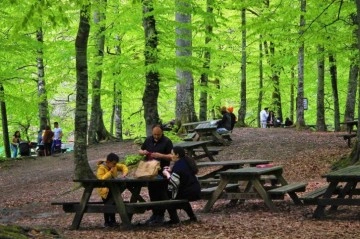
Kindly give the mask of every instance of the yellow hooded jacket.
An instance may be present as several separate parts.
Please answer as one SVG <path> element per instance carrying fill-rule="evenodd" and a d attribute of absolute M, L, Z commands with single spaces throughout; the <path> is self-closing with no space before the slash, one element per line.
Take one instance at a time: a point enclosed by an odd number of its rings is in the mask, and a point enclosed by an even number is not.
<path fill-rule="evenodd" d="M 113 178 L 117 178 L 118 175 L 118 171 L 121 171 L 123 176 L 126 176 L 128 172 L 128 169 L 126 165 L 119 163 L 117 163 L 114 172 L 111 172 L 109 168 L 103 163 L 106 161 L 99 161 L 97 164 L 97 178 L 103 180 L 111 179 Z M 109 192 L 109 188 L 103 187 L 105 188 L 98 188 L 97 190 L 99 195 L 104 199 L 106 198 Z"/>

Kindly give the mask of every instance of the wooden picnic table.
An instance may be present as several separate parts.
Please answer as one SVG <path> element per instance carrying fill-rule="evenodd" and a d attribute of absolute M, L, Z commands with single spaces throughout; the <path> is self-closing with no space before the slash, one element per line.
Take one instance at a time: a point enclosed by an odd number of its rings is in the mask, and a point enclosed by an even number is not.
<path fill-rule="evenodd" d="M 215 160 L 212 154 L 208 149 L 207 145 L 213 141 L 209 140 L 207 141 L 185 141 L 173 144 L 175 145 L 173 146 L 179 146 L 185 149 L 189 157 L 193 157 L 195 159 L 199 159 L 204 158 L 206 157 L 210 159 L 210 161 L 215 161 Z M 196 154 L 194 150 L 195 149 L 197 148 L 202 148 L 204 153 Z"/>
<path fill-rule="evenodd" d="M 199 168 L 204 167 L 208 167 L 219 166 L 220 168 L 209 173 L 205 175 L 201 176 L 201 179 L 205 179 L 213 177 L 220 172 L 225 171 L 229 169 L 235 169 L 245 167 L 243 166 L 248 165 L 251 167 L 262 164 L 267 164 L 271 162 L 271 160 L 249 159 L 251 160 L 229 160 L 225 161 L 207 162 L 201 162 L 197 163 L 197 167 Z"/>
<path fill-rule="evenodd" d="M 75 215 L 72 222 L 71 229 L 78 229 L 85 212 L 86 213 L 119 213 L 123 226 L 130 226 L 133 213 L 143 213 L 147 210 L 155 208 L 163 208 L 172 207 L 183 208 L 185 204 L 190 203 L 186 200 L 168 200 L 152 202 L 147 202 L 141 197 L 140 192 L 142 187 L 147 187 L 148 183 L 155 182 L 165 181 L 166 179 L 158 177 L 158 178 L 149 179 L 145 178 L 144 179 L 124 178 L 103 180 L 95 179 L 84 179 L 72 180 L 75 182 L 81 183 L 84 188 L 82 196 L 79 202 L 53 202 L 52 205 L 62 205 L 65 212 L 70 212 L 75 213 Z M 90 202 L 89 200 L 95 188 L 101 188 L 103 187 L 107 187 L 111 190 L 115 205 L 106 205 L 102 202 Z M 130 202 L 125 202 L 121 193 L 127 188 L 131 193 Z"/>
<path fill-rule="evenodd" d="M 204 123 L 208 123 L 212 121 L 198 121 L 196 122 L 190 122 L 182 124 L 181 127 L 183 127 L 186 131 L 187 132 L 193 132 L 195 127 L 200 124 Z"/>
<path fill-rule="evenodd" d="M 313 214 L 313 218 L 321 218 L 325 216 L 325 212 L 326 206 L 331 206 L 330 209 L 334 211 L 337 210 L 338 206 L 345 205 L 356 206 L 360 206 L 360 198 L 355 196 L 360 194 L 360 190 L 355 187 L 360 180 L 360 165 L 355 166 L 349 166 L 345 168 L 323 175 L 329 183 L 323 195 L 318 198 L 314 201 L 317 206 Z"/>
<path fill-rule="evenodd" d="M 207 122 L 209 123 L 204 123 L 200 124 L 195 128 L 195 132 L 199 134 L 201 140 L 201 137 L 209 136 L 212 138 L 213 142 L 223 145 L 228 145 L 230 144 L 226 141 L 224 139 L 217 131 L 217 125 L 212 123 L 213 122 Z"/>
<path fill-rule="evenodd" d="M 357 136 L 357 133 L 353 131 L 354 126 L 358 127 L 358 120 L 354 120 L 350 121 L 347 121 L 339 123 L 341 124 L 345 124 L 347 128 L 347 133 L 345 134 L 341 134 L 337 136 L 342 137 L 343 137 L 343 139 L 347 141 L 348 148 L 349 147 L 351 147 L 351 139 Z"/>
<path fill-rule="evenodd" d="M 267 206 L 271 211 L 277 211 L 277 210 L 272 200 L 278 198 L 277 195 L 283 195 L 287 193 L 291 197 L 295 204 L 302 204 L 297 195 L 296 192 L 305 191 L 306 183 L 294 183 L 290 184 L 282 177 L 283 170 L 282 166 L 275 166 L 271 167 L 260 168 L 256 167 L 247 167 L 219 172 L 220 176 L 220 181 L 218 185 L 207 202 L 204 208 L 204 212 L 209 212 L 212 207 L 218 199 L 223 198 L 233 200 L 235 199 L 243 201 L 249 199 L 261 198 Z M 269 191 L 261 181 L 261 177 L 265 175 L 274 175 L 281 186 L 272 187 Z M 245 182 L 246 184 L 245 189 L 238 188 L 229 192 L 225 190 L 227 186 L 235 182 Z"/>

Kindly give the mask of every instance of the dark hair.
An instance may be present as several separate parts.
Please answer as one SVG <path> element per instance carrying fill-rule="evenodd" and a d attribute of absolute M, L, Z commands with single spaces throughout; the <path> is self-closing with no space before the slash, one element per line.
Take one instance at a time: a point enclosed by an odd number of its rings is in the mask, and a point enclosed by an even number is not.
<path fill-rule="evenodd" d="M 119 156 L 114 153 L 110 153 L 109 155 L 108 153 L 106 160 L 110 162 L 114 162 L 118 163 L 119 161 Z"/>
<path fill-rule="evenodd" d="M 20 131 L 15 131 L 14 135 L 12 136 L 17 137 L 17 135 L 15 134 L 19 133 L 19 137 L 21 137 Z"/>
<path fill-rule="evenodd" d="M 155 124 L 152 126 L 152 130 L 153 129 L 157 127 L 161 129 L 163 132 L 163 128 L 161 124 Z"/>
<path fill-rule="evenodd" d="M 180 155 L 179 156 L 179 158 L 185 158 L 185 159 L 189 166 L 191 170 L 194 174 L 196 174 L 198 173 L 198 169 L 196 164 L 193 158 L 189 157 L 185 154 L 185 149 L 179 146 L 174 146 L 173 149 L 174 154 Z"/>

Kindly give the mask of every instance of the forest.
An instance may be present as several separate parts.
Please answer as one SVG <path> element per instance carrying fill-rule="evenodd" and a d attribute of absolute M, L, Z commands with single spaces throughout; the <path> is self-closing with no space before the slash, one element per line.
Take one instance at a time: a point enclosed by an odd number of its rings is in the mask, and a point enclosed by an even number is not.
<path fill-rule="evenodd" d="M 359 59 L 359 12 L 360 1 L 338 0 L 319 1 L 313 0 L 286 1 L 278 0 L 231 1 L 227 0 L 177 0 L 173 1 L 155 0 L 130 1 L 94 0 L 59 1 L 49 0 L 2 0 L 0 47 L 2 63 L 0 67 L 1 143 L 3 156 L 9 157 L 9 139 L 16 130 L 20 130 L 23 137 L 30 141 L 36 140 L 37 131 L 58 120 L 67 138 L 73 137 L 75 141 L 75 158 L 81 162 L 86 158 L 86 145 L 106 140 L 119 140 L 144 136 L 149 133 L 151 124 L 175 119 L 178 125 L 185 122 L 218 118 L 218 109 L 222 106 L 234 106 L 237 115 L 239 127 L 258 127 L 260 109 L 270 107 L 280 118 L 290 117 L 299 129 L 309 124 L 316 125 L 318 131 L 334 130 L 340 131 L 340 121 L 356 118 Z"/>

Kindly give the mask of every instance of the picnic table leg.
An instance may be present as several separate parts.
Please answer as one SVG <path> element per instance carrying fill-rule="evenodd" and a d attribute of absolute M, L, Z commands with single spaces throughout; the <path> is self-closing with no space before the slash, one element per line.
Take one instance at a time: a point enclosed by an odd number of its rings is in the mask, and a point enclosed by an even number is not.
<path fill-rule="evenodd" d="M 112 193 L 113 199 L 114 199 L 117 211 L 119 213 L 122 223 L 126 226 L 127 226 L 131 225 L 131 221 L 125 207 L 125 205 L 123 201 L 119 187 L 115 184 L 111 184 L 110 187 L 110 189 Z"/>
<path fill-rule="evenodd" d="M 92 193 L 93 189 L 93 185 L 88 186 L 90 187 L 85 187 L 84 190 L 80 203 L 80 207 L 78 211 L 76 211 L 72 224 L 70 228 L 72 230 L 80 229 L 79 228 L 80 224 L 82 219 L 88 202 Z"/>
<path fill-rule="evenodd" d="M 259 179 L 252 179 L 251 182 L 255 189 L 264 201 L 266 205 L 270 210 L 274 212 L 278 211 L 274 204 L 273 203 L 271 199 L 264 188 Z"/>
<path fill-rule="evenodd" d="M 331 197 L 336 189 L 338 184 L 338 182 L 331 182 L 325 192 L 323 196 L 323 199 L 327 199 L 331 198 Z M 319 205 L 319 201 L 321 201 L 321 198 L 319 198 L 318 201 L 318 205 L 315 210 L 313 214 L 313 217 L 316 218 L 322 218 L 324 215 L 324 213 L 326 205 Z"/>
<path fill-rule="evenodd" d="M 211 197 L 206 204 L 203 210 L 205 212 L 209 212 L 212 207 L 218 198 L 219 198 L 226 186 L 229 182 L 229 180 L 228 179 L 224 179 L 222 178 L 218 185 L 216 190 L 213 192 Z"/>
<path fill-rule="evenodd" d="M 346 195 L 349 195 L 349 197 L 353 197 L 352 196 L 350 193 L 352 190 L 356 188 L 357 182 L 348 182 L 344 187 L 339 193 L 338 197 L 336 198 L 345 198 Z M 330 210 L 335 211 L 337 210 L 338 206 L 336 205 L 332 205 L 330 208 Z"/>
<path fill-rule="evenodd" d="M 202 145 L 202 147 L 204 151 L 210 160 L 211 161 L 215 161 L 215 159 L 214 159 L 212 154 L 208 149 L 206 145 L 204 145 L 206 144 Z"/>

